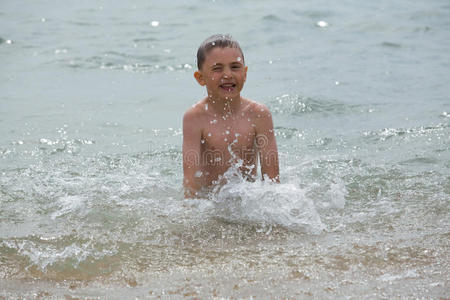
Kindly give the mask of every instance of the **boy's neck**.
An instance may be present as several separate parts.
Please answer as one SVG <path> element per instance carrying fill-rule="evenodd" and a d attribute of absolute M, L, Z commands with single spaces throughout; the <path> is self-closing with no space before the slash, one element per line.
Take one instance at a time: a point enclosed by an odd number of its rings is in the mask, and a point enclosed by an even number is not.
<path fill-rule="evenodd" d="M 233 114 L 239 110 L 241 105 L 241 97 L 239 96 L 240 97 L 225 99 L 216 99 L 208 97 L 207 98 L 207 102 L 208 104 L 214 112 L 220 115 Z"/>

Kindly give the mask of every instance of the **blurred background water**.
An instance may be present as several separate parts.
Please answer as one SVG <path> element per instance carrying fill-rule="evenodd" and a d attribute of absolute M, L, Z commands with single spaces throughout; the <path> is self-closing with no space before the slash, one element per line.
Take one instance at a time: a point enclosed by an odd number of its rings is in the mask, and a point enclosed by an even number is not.
<path fill-rule="evenodd" d="M 449 265 L 450 135 L 450 5 L 447 0 L 417 1 L 237 1 L 38 1 L 1 1 L 0 8 L 0 296 L 7 298 L 95 297 L 104 298 L 190 297 L 261 298 L 404 298 L 409 297 L 448 298 Z M 185 110 L 206 94 L 193 78 L 197 46 L 213 33 L 230 33 L 241 43 L 250 72 L 242 95 L 265 104 L 272 110 L 280 156 L 282 185 L 231 182 L 215 196 L 204 200 L 182 200 L 181 119 Z"/>

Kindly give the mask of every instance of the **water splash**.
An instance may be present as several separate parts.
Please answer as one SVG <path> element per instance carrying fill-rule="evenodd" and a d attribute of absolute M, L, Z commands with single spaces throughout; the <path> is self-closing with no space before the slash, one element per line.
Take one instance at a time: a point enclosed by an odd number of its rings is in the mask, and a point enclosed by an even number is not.
<path fill-rule="evenodd" d="M 51 214 L 51 219 L 54 220 L 62 216 L 66 215 L 75 211 L 83 208 L 85 204 L 85 200 L 83 197 L 77 196 L 64 196 L 66 197 L 61 197 L 58 199 L 58 203 L 59 209 Z"/>
<path fill-rule="evenodd" d="M 215 204 L 215 212 L 217 216 L 229 222 L 246 223 L 255 223 L 266 227 L 277 226 L 285 227 L 291 230 L 313 234 L 320 234 L 325 228 L 316 209 L 313 201 L 305 196 L 306 191 L 288 183 L 282 184 L 273 183 L 268 180 L 251 182 L 246 180 L 238 170 L 239 164 L 235 164 L 223 175 L 222 179 L 226 184 L 216 186 L 211 194 L 209 198 Z"/>
<path fill-rule="evenodd" d="M 99 247 L 99 245 L 92 241 L 88 241 L 81 243 L 74 241 L 70 243 L 70 237 L 63 237 L 61 238 L 49 239 L 37 238 L 26 240 L 18 240 L 2 241 L 0 246 L 8 248 L 27 258 L 29 264 L 27 268 L 34 266 L 40 270 L 46 272 L 50 266 L 63 270 L 66 268 L 75 269 L 79 267 L 81 263 L 91 260 L 100 260 L 106 257 L 114 255 L 118 251 Z"/>

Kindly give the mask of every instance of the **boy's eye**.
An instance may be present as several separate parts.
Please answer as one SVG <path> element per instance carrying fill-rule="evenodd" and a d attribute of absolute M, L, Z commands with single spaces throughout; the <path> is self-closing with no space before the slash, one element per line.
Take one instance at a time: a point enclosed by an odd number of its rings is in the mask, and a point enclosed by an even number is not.
<path fill-rule="evenodd" d="M 215 67 L 213 67 L 212 70 L 215 71 L 220 71 L 222 68 L 219 66 Z"/>

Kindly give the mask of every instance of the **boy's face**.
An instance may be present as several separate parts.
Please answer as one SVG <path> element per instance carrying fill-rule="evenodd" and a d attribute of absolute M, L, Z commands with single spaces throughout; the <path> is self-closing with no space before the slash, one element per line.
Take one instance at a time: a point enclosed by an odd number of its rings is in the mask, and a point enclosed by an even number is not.
<path fill-rule="evenodd" d="M 207 54 L 201 70 L 197 71 L 194 75 L 200 85 L 204 86 L 206 85 L 208 96 L 214 100 L 220 100 L 239 99 L 242 88 L 246 79 L 247 69 L 242 58 L 242 55 L 240 50 L 236 48 L 224 48 L 216 47 L 209 51 Z"/>

